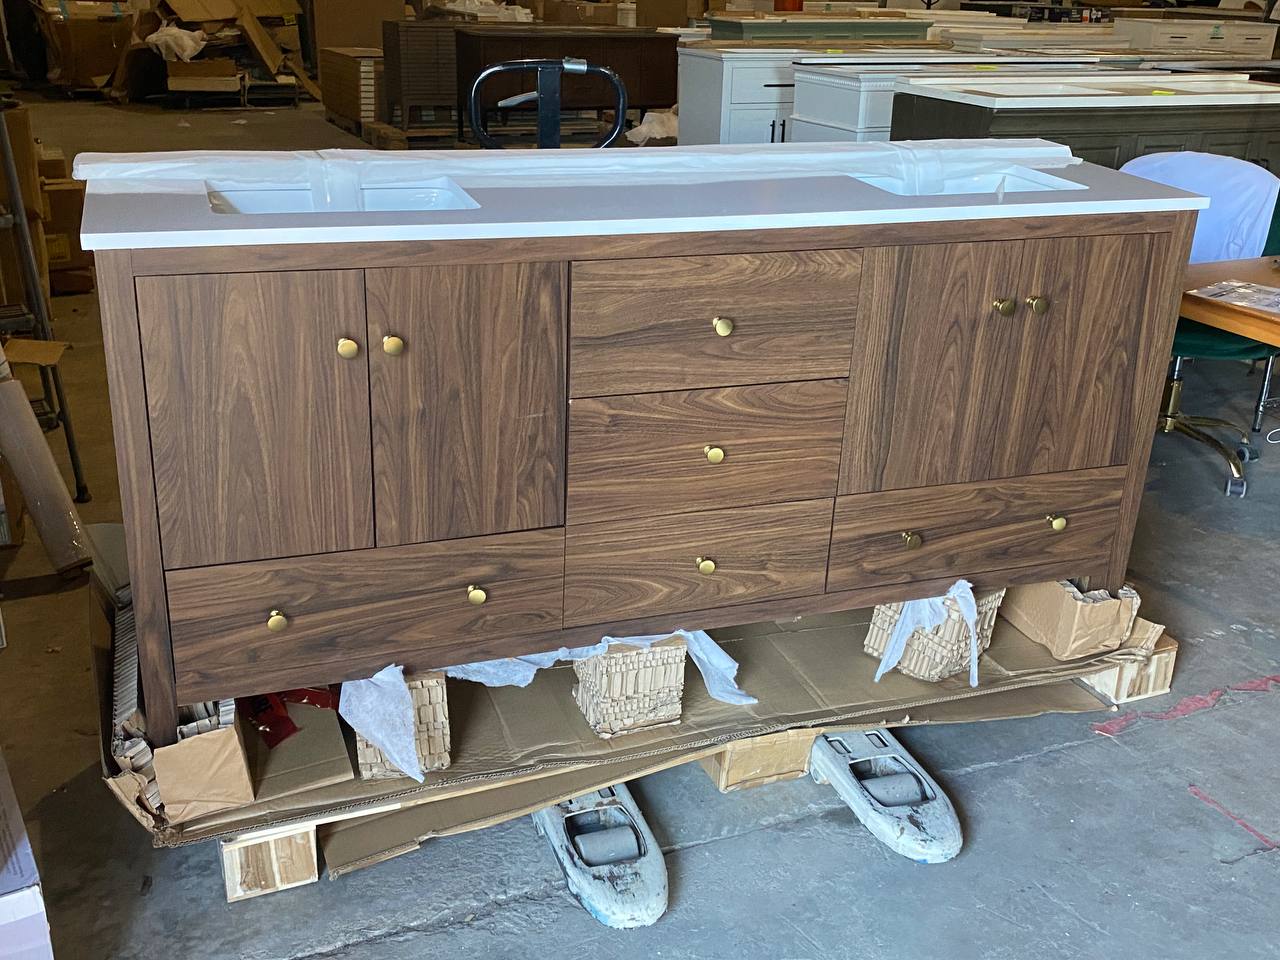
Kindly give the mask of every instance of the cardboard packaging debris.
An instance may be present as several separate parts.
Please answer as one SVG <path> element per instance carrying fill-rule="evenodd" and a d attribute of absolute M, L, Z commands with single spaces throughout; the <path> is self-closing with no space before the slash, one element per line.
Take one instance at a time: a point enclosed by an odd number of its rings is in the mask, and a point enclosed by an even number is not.
<path fill-rule="evenodd" d="M 814 729 L 796 729 L 746 740 L 731 742 L 724 749 L 700 760 L 700 764 L 721 793 L 802 777 L 808 772 L 809 757 L 816 734 Z"/>
<path fill-rule="evenodd" d="M 172 823 L 180 823 L 203 815 L 244 806 L 254 801 L 254 788 L 247 757 L 243 723 L 238 716 L 234 724 L 194 736 L 154 750 L 155 775 L 166 817 Z"/>
<path fill-rule="evenodd" d="M 969 670 L 972 648 L 968 626 L 953 599 L 949 598 L 944 602 L 949 614 L 944 622 L 931 630 L 917 628 L 908 638 L 901 658 L 895 668 L 910 677 L 932 682 Z M 905 603 L 880 604 L 875 608 L 864 646 L 865 652 L 879 659 L 883 656 L 904 609 Z M 977 620 L 977 647 L 979 655 L 989 647 L 998 611 L 1006 590 L 980 592 L 976 596 Z"/>
<path fill-rule="evenodd" d="M 321 50 L 319 58 L 322 100 L 327 111 L 350 121 L 363 124 L 378 120 L 381 112 L 382 96 L 383 54 L 381 48 L 363 47 L 341 47 Z"/>
<path fill-rule="evenodd" d="M 32 131 L 29 112 L 26 107 L 17 107 L 2 112 L 14 154 L 23 201 L 28 218 L 39 218 L 43 212 L 43 202 L 41 194 L 39 149 Z M 6 182 L 0 176 L 0 203 L 10 207 L 10 199 Z"/>
<path fill-rule="evenodd" d="M 715 752 L 729 742 L 800 727 L 893 726 L 963 713 L 965 720 L 986 719 L 1001 701 L 984 699 L 1015 690 L 1016 713 L 1001 705 L 998 715 L 1033 715 L 1049 710 L 1098 708 L 1097 697 L 1077 686 L 1070 700 L 1041 688 L 1141 656 L 1124 651 L 1062 664 L 1003 620 L 997 623 L 991 646 L 979 664 L 980 686 L 970 689 L 965 676 L 927 684 L 894 672 L 874 684 L 874 662 L 860 652 L 871 611 L 712 631 L 712 635 L 740 665 L 737 681 L 759 699 L 755 705 L 735 706 L 712 699 L 695 671 L 685 685 L 681 724 L 638 731 L 605 741 L 591 733 L 572 700 L 573 670 L 567 666 L 539 671 L 530 686 L 490 688 L 465 682 L 450 684 L 451 762 L 449 769 L 428 773 L 422 786 L 408 781 L 351 781 L 282 798 L 259 798 L 248 807 L 220 812 L 179 824 L 153 824 L 158 844 L 175 845 L 276 827 L 349 818 L 390 808 L 407 808 L 590 767 L 643 759 L 682 762 Z"/>
<path fill-rule="evenodd" d="M 50 932 L 38 873 L 31 845 L 3 756 L 0 753 L 0 957 L 15 960 L 53 960 Z"/>
<path fill-rule="evenodd" d="M 414 710 L 416 748 L 419 762 L 424 771 L 447 769 L 450 762 L 450 733 L 446 678 L 443 672 L 430 672 L 405 678 Z M 366 780 L 402 778 L 406 775 L 394 765 L 380 749 L 356 732 L 356 755 L 360 778 Z"/>
<path fill-rule="evenodd" d="M 238 65 L 232 58 L 214 57 L 186 61 L 178 60 L 165 62 L 167 89 L 173 92 L 210 92 L 235 93 L 241 89 L 241 73 Z"/>
<path fill-rule="evenodd" d="M 1170 693 L 1178 646 L 1177 641 L 1164 632 L 1164 627 L 1138 617 L 1126 648 L 1149 651 L 1148 659 L 1115 664 L 1099 672 L 1082 677 L 1081 681 L 1117 705 Z"/>
<path fill-rule="evenodd" d="M 604 653 L 572 663 L 578 681 L 573 690 L 574 699 L 591 729 L 597 736 L 606 739 L 619 734 L 652 727 L 679 723 L 684 683 L 687 643 L 682 637 L 672 637 L 645 647 L 614 645 Z"/>
<path fill-rule="evenodd" d="M 1000 610 L 1000 615 L 1028 637 L 1047 648 L 1057 660 L 1069 660 L 1115 650 L 1126 643 L 1133 628 L 1141 599 L 1131 587 L 1122 587 L 1114 598 L 1101 589 L 1083 593 L 1066 580 L 1041 583 L 1010 587 Z"/>
<path fill-rule="evenodd" d="M 14 547 L 21 546 L 25 539 L 25 524 L 26 510 L 25 501 L 11 469 L 4 460 L 0 458 L 0 547 Z"/>

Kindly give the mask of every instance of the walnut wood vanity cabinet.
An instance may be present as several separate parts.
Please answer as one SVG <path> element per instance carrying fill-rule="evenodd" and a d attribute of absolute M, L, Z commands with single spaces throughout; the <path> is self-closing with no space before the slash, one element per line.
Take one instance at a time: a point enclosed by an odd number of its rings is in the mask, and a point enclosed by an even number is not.
<path fill-rule="evenodd" d="M 728 625 L 939 593 L 960 575 L 982 585 L 1080 575 L 1116 587 L 1124 577 L 1194 213 L 1154 213 L 686 235 L 115 251 L 99 252 L 100 288 L 147 706 L 162 742 L 179 703 L 365 677 L 393 660 L 419 669 L 529 652 L 603 634 Z"/>

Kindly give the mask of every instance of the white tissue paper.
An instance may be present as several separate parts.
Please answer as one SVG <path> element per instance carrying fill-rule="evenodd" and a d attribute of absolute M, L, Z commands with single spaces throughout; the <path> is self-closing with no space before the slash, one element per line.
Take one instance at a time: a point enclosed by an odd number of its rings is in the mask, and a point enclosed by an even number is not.
<path fill-rule="evenodd" d="M 970 687 L 978 686 L 977 662 L 978 658 L 977 617 L 976 602 L 970 581 L 957 580 L 944 596 L 906 601 L 883 654 L 874 679 L 878 683 L 883 675 L 896 666 L 904 653 L 907 641 L 916 629 L 929 630 L 943 623 L 947 616 L 946 598 L 954 599 L 969 630 L 970 640 Z"/>
<path fill-rule="evenodd" d="M 418 757 L 413 703 L 403 675 L 403 667 L 392 664 L 368 679 L 343 682 L 340 696 L 339 713 L 354 730 L 381 750 L 388 760 L 403 773 L 420 783 L 424 781 L 424 774 Z"/>
<path fill-rule="evenodd" d="M 603 637 L 598 644 L 576 648 L 566 648 L 515 658 L 508 658 L 454 666 L 444 670 L 447 676 L 493 686 L 526 686 L 532 681 L 537 670 L 552 666 L 559 660 L 577 661 L 604 653 L 610 645 L 617 644 L 645 647 L 674 636 L 682 637 L 686 641 L 690 655 L 701 674 L 709 694 L 718 701 L 738 705 L 753 704 L 759 702 L 740 688 L 735 681 L 739 665 L 702 630 L 689 631 L 677 629 L 667 633 L 627 637 Z"/>

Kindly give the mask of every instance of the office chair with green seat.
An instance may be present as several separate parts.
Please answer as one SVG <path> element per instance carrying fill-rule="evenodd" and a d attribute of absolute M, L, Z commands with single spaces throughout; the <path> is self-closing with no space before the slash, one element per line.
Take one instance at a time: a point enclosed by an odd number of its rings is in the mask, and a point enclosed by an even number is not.
<path fill-rule="evenodd" d="M 1249 433 L 1261 431 L 1263 413 L 1270 402 L 1270 378 L 1280 349 L 1181 317 L 1174 338 L 1170 371 L 1158 424 L 1160 431 L 1185 435 L 1215 450 L 1227 462 L 1229 473 L 1224 490 L 1226 495 L 1244 497 L 1248 489 L 1243 464 L 1259 459 Z M 1193 152 L 1151 154 L 1133 160 L 1121 167 L 1124 172 L 1207 196 L 1211 205 L 1199 213 L 1190 258 L 1191 262 L 1248 258 L 1280 254 L 1280 179 L 1258 165 L 1237 158 Z M 1181 394 L 1186 360 L 1264 361 L 1262 382 L 1251 426 L 1243 428 L 1225 419 L 1185 414 L 1181 409 Z M 1238 437 L 1232 448 L 1202 428 L 1226 430 Z"/>

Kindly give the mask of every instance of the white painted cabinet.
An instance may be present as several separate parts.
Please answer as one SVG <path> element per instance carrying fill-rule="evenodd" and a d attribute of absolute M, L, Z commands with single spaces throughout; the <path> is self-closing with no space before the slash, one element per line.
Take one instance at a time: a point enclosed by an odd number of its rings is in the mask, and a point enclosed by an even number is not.
<path fill-rule="evenodd" d="M 792 112 L 795 83 L 791 59 L 803 52 L 793 49 L 745 50 L 738 52 L 716 49 L 680 48 L 679 53 L 679 141 L 680 145 L 726 143 L 740 144 L 782 142 L 785 125 Z"/>

